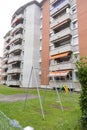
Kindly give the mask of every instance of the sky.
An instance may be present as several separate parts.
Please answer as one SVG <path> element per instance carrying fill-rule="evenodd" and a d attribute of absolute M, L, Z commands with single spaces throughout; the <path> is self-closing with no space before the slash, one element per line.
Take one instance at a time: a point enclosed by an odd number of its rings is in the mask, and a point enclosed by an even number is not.
<path fill-rule="evenodd" d="M 21 6 L 31 1 L 32 0 L 2 0 L 2 2 L 0 4 L 0 20 L 1 18 L 0 23 L 0 57 L 4 56 L 3 55 L 4 41 L 3 37 L 4 37 L 7 32 L 11 29 L 11 20 L 12 16 L 17 9 Z M 42 0 L 37 0 L 39 2 Z"/>

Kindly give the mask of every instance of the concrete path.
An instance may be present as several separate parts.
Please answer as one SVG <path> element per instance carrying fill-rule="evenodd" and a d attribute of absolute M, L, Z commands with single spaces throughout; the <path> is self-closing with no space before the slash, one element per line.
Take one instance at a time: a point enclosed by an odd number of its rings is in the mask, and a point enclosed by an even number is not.
<path fill-rule="evenodd" d="M 24 100 L 26 99 L 26 94 L 22 94 L 8 95 L 4 95 L 0 94 L 0 101 L 5 102 L 12 102 Z M 31 99 L 38 98 L 38 96 L 33 95 L 29 95 L 28 93 L 27 99 Z"/>

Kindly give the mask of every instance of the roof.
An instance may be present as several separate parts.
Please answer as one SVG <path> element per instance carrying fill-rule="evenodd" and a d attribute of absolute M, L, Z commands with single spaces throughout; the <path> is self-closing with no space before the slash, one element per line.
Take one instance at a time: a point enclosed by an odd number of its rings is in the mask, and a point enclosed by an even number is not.
<path fill-rule="evenodd" d="M 29 6 L 33 4 L 38 4 L 36 5 L 41 6 L 41 3 L 40 3 L 35 0 L 34 0 L 30 2 L 29 2 L 26 4 L 22 6 L 16 10 L 12 17 L 12 18 L 11 22 L 13 20 L 15 15 L 20 15 L 18 14 L 23 13 L 24 9 Z"/>

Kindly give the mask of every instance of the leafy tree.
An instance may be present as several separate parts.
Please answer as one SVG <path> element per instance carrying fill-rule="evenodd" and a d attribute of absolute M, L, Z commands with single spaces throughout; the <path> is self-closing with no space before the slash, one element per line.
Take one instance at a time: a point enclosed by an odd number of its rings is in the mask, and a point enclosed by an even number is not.
<path fill-rule="evenodd" d="M 81 116 L 81 121 L 80 119 L 81 123 L 81 130 L 87 130 L 87 57 L 85 57 L 81 58 L 78 62 L 77 60 L 76 66 L 78 70 L 78 75 L 79 81 L 81 85 L 81 89 L 80 102 Z"/>

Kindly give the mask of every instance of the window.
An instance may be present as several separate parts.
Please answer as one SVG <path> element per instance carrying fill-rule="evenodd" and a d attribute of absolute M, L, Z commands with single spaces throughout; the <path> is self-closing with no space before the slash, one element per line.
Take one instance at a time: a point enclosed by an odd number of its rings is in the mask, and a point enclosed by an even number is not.
<path fill-rule="evenodd" d="M 78 28 L 78 26 L 77 19 L 73 21 L 72 22 L 72 29 L 74 29 Z"/>
<path fill-rule="evenodd" d="M 75 14 L 77 11 L 76 5 L 72 6 L 72 14 Z"/>
<path fill-rule="evenodd" d="M 73 45 L 77 45 L 78 43 L 78 36 L 74 36 L 73 39 Z"/>

